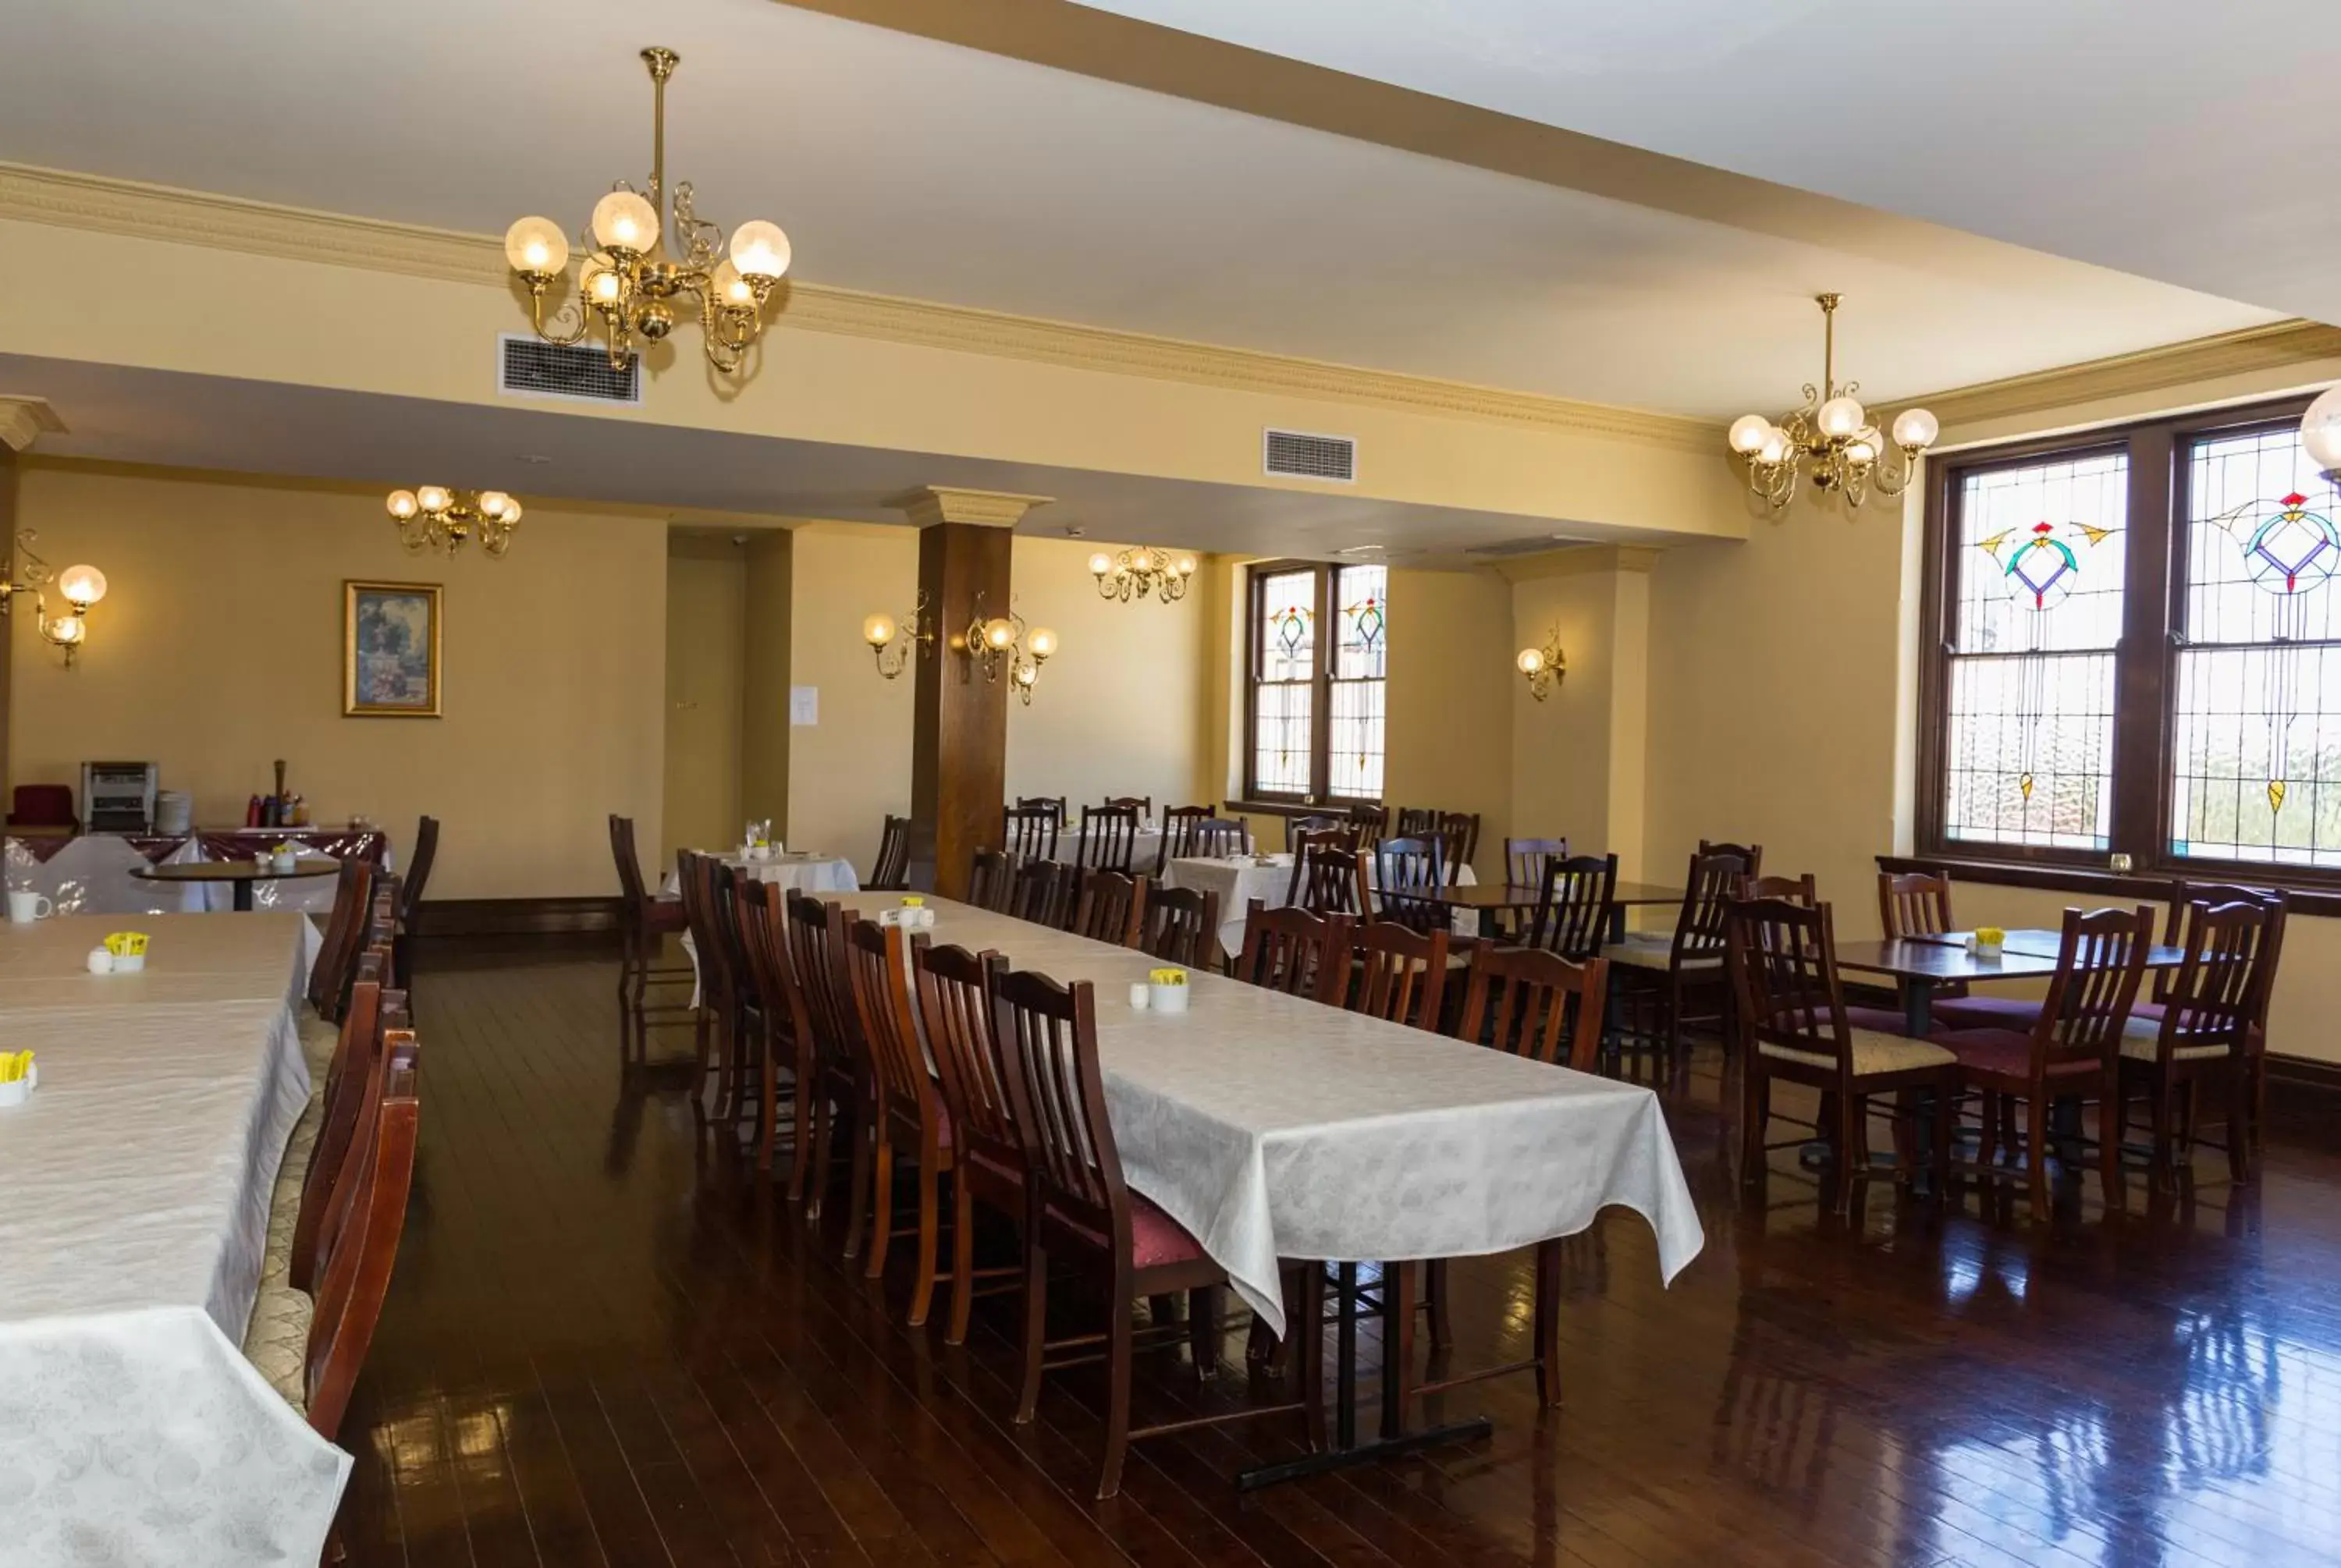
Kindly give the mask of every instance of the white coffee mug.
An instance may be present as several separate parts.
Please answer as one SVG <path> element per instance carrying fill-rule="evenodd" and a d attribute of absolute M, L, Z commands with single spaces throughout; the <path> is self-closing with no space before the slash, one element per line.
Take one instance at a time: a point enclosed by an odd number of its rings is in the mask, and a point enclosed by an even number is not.
<path fill-rule="evenodd" d="M 54 912 L 54 902 L 47 897 L 35 891 L 12 889 L 7 892 L 7 918 L 13 923 L 28 923 L 47 918 Z"/>

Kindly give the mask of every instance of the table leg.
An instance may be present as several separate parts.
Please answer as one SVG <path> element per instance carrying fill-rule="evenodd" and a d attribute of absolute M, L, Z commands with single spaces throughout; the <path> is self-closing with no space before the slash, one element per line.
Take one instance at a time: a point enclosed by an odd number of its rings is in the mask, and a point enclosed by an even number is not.
<path fill-rule="evenodd" d="M 1360 1293 L 1355 1263 L 1338 1265 L 1336 1287 L 1339 1299 L 1336 1338 L 1337 1375 L 1335 1446 L 1292 1460 L 1257 1466 L 1237 1473 L 1237 1489 L 1247 1491 L 1449 1444 L 1492 1435 L 1492 1421 L 1486 1415 L 1411 1431 L 1403 1430 L 1403 1420 L 1384 1416 L 1382 1438 L 1360 1443 L 1356 1434 L 1356 1329 Z M 1410 1265 L 1384 1264 L 1385 1279 L 1380 1293 L 1384 1351 L 1381 1377 L 1386 1411 L 1396 1404 L 1401 1367 L 1393 1349 L 1402 1337 L 1393 1314 L 1411 1310 L 1411 1292 L 1390 1288 L 1388 1271 Z"/>
<path fill-rule="evenodd" d="M 1929 981 L 1920 978 L 1907 978 L 1901 981 L 1905 1013 L 1905 1033 L 1912 1038 L 1924 1039 L 1931 1033 L 1931 1007 L 1932 986 Z"/>
<path fill-rule="evenodd" d="M 254 908 L 254 878 L 236 878 L 232 881 L 234 910 L 240 912 L 250 912 Z"/>
<path fill-rule="evenodd" d="M 1608 912 L 1608 940 L 1612 943 L 1623 943 L 1627 938 L 1627 911 L 1623 905 L 1612 904 Z"/>

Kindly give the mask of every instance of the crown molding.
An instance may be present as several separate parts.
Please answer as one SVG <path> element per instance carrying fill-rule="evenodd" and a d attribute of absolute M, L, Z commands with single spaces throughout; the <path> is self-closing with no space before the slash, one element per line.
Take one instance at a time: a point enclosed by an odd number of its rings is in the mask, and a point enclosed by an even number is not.
<path fill-rule="evenodd" d="M 1386 407 L 1407 412 L 1576 432 L 1707 454 L 1720 451 L 1721 427 L 1708 422 L 1420 376 L 792 281 L 773 325 L 1257 393 Z M 499 238 L 335 213 L 126 180 L 0 162 L 0 218 L 508 290 L 512 285 Z"/>
<path fill-rule="evenodd" d="M 902 511 L 911 524 L 921 529 L 941 522 L 1011 529 L 1031 511 L 1049 503 L 1055 498 L 942 486 L 926 486 L 892 499 L 885 503 L 891 509 Z"/>
<path fill-rule="evenodd" d="M 46 399 L 32 396 L 0 395 L 0 445 L 14 452 L 24 452 L 44 433 L 64 433 L 67 427 Z"/>
<path fill-rule="evenodd" d="M 2264 325 L 1948 391 L 1924 397 L 1895 400 L 1893 407 L 1924 406 L 1935 414 L 1945 430 L 2029 414 L 2068 409 L 2097 402 L 2179 388 L 2229 376 L 2275 371 L 2341 359 L 2341 327 L 2295 318 Z"/>

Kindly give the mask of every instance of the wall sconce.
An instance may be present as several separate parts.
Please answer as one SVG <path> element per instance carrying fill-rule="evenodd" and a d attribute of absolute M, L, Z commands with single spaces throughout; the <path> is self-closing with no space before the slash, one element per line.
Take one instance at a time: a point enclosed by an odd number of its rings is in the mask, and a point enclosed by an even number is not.
<path fill-rule="evenodd" d="M 872 648 L 878 672 L 886 680 L 895 680 L 908 668 L 921 648 L 933 644 L 935 633 L 927 622 L 928 596 L 921 590 L 911 613 L 900 621 L 882 612 L 868 617 L 862 630 L 865 642 Z"/>
<path fill-rule="evenodd" d="M 1532 647 L 1521 650 L 1516 659 L 1516 667 L 1528 681 L 1531 695 L 1540 703 L 1565 680 L 1566 669 L 1565 655 L 1559 644 L 1557 624 L 1541 648 Z"/>
<path fill-rule="evenodd" d="M 1007 617 L 985 618 L 981 595 L 977 596 L 974 615 L 963 636 L 961 646 L 970 659 L 982 670 L 987 681 L 996 681 L 1005 670 L 1021 702 L 1029 707 L 1041 665 L 1058 650 L 1056 633 L 1043 627 L 1028 630 L 1024 619 L 1011 609 Z"/>
<path fill-rule="evenodd" d="M 25 562 L 20 571 L 0 576 L 0 613 L 9 610 L 16 594 L 32 594 L 36 609 L 39 635 L 63 650 L 65 666 L 72 669 L 77 650 L 86 640 L 88 610 L 105 595 L 108 584 L 104 573 L 91 565 L 76 564 L 55 575 L 32 550 L 35 532 L 28 529 L 19 531 L 15 541 Z M 52 620 L 47 613 L 42 585 L 53 583 L 70 606 L 70 613 Z"/>

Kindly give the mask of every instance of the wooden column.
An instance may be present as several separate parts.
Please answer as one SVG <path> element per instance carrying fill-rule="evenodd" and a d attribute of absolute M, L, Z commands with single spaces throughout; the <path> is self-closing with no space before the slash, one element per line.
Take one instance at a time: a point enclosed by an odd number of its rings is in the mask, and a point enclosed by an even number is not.
<path fill-rule="evenodd" d="M 932 487 L 893 502 L 921 528 L 918 581 L 936 642 L 916 662 L 912 797 L 914 864 L 931 845 L 937 892 L 947 898 L 965 897 L 972 854 L 980 848 L 997 847 L 1005 799 L 1005 738 L 1011 688 L 1005 672 L 988 680 L 966 648 L 966 632 L 979 613 L 987 618 L 1008 614 L 1011 601 L 1011 555 L 1013 525 L 1027 511 L 1049 499 Z"/>

